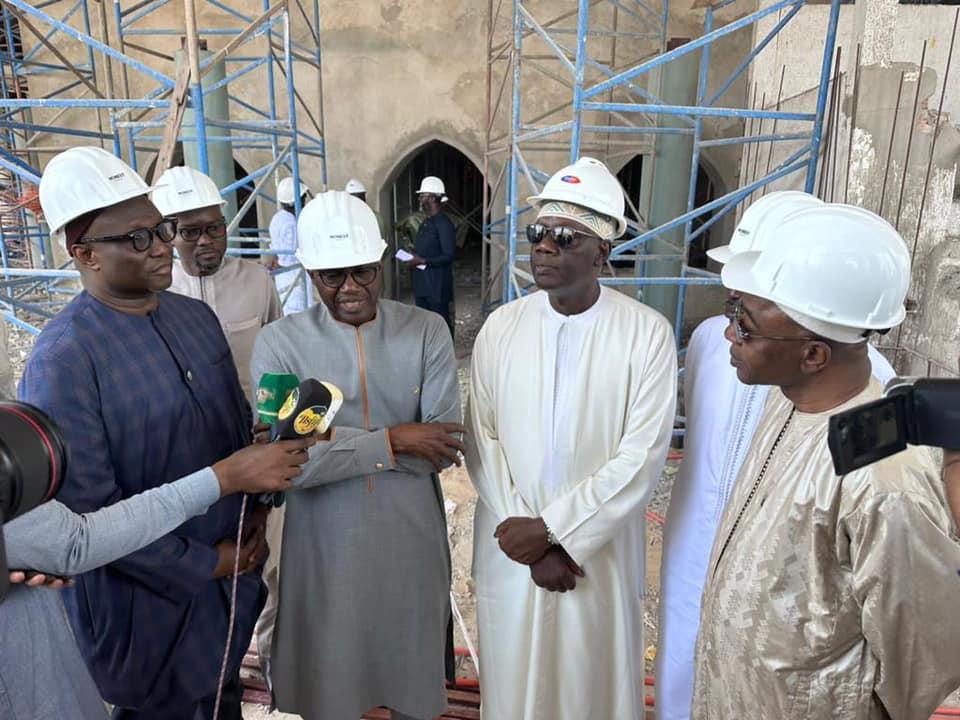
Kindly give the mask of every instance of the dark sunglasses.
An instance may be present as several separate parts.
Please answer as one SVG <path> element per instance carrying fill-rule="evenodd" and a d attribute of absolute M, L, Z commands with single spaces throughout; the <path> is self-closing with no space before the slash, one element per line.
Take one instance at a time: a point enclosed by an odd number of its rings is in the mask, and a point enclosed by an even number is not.
<path fill-rule="evenodd" d="M 532 245 L 538 245 L 549 234 L 557 247 L 561 250 L 566 250 L 578 244 L 580 238 L 584 238 L 600 240 L 599 236 L 574 230 L 563 226 L 550 228 L 538 223 L 535 224 L 531 224 L 526 227 L 526 234 L 528 242 Z"/>
<path fill-rule="evenodd" d="M 150 249 L 155 237 L 165 244 L 170 244 L 177 235 L 177 222 L 172 219 L 165 219 L 152 228 L 139 228 L 124 234 L 94 237 L 82 237 L 74 244 L 84 244 L 114 242 L 130 242 L 136 252 L 145 252 Z"/>
<path fill-rule="evenodd" d="M 198 241 L 202 235 L 206 235 L 209 239 L 221 239 L 227 236 L 225 220 L 221 220 L 204 226 L 188 227 L 178 226 L 178 233 L 182 240 L 192 243 Z"/>
<path fill-rule="evenodd" d="M 372 284 L 377 277 L 379 270 L 379 265 L 372 265 L 352 268 L 313 271 L 312 274 L 319 279 L 322 284 L 327 287 L 333 289 L 338 289 L 345 283 L 348 275 L 359 285 L 364 287 Z"/>
<path fill-rule="evenodd" d="M 746 330 L 742 327 L 741 320 L 743 313 L 743 306 L 741 298 L 732 302 L 728 300 L 725 309 L 725 315 L 732 323 L 737 341 L 744 342 L 755 339 L 762 339 L 774 341 L 811 341 L 820 339 L 812 336 L 793 337 L 773 336 L 760 335 Z"/>

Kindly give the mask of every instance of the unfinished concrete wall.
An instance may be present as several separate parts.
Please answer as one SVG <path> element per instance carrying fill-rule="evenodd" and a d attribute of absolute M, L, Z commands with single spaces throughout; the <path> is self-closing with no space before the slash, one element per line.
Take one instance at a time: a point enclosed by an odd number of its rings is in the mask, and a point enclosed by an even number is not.
<path fill-rule="evenodd" d="M 960 93 L 954 91 L 960 71 L 960 48 L 955 50 L 949 70 L 947 64 L 956 7 L 901 5 L 895 0 L 863 0 L 841 9 L 838 43 L 842 52 L 836 114 L 825 132 L 818 192 L 824 199 L 862 206 L 879 213 L 898 227 L 914 258 L 909 317 L 903 328 L 886 339 L 952 368 L 955 364 L 959 315 L 950 305 L 949 293 L 933 291 L 950 285 L 953 273 L 950 235 L 958 218 L 955 187 L 960 140 L 957 124 L 960 111 Z M 768 108 L 776 103 L 781 76 L 786 107 L 797 99 L 813 97 L 818 78 L 816 35 L 826 27 L 828 5 L 813 5 L 805 7 L 760 59 L 750 82 Z M 926 372 L 926 363 L 907 352 L 897 355 L 903 372 Z M 744 158 L 745 169 L 771 161 L 768 147 Z M 777 21 L 776 15 L 757 28 L 761 34 Z M 782 150 L 771 157 L 774 166 L 785 157 Z M 797 188 L 797 182 L 782 182 L 779 188 Z M 922 75 L 919 63 L 926 43 Z M 943 115 L 937 115 L 943 99 Z"/>

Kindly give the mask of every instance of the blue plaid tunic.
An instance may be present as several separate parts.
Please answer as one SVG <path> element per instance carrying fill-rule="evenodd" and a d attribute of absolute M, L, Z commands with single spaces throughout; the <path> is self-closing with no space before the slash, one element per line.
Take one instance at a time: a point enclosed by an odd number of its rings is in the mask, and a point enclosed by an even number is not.
<path fill-rule="evenodd" d="M 160 293 L 158 309 L 144 317 L 116 312 L 83 292 L 49 323 L 38 338 L 19 387 L 20 398 L 41 408 L 59 423 L 69 446 L 67 477 L 58 498 L 76 512 L 92 511 L 209 466 L 249 443 L 251 417 L 226 340 L 216 317 L 203 302 L 166 292 Z M 80 576 L 75 587 L 64 590 L 64 599 L 79 646 L 104 700 L 123 707 L 156 710 L 172 718 L 198 700 L 215 693 L 228 624 L 230 581 L 210 579 L 217 562 L 216 542 L 236 535 L 241 497 L 230 496 L 151 545 L 116 562 Z M 262 603 L 260 574 L 249 574 L 239 581 L 237 621 L 231 649 L 231 676 L 237 672 Z"/>

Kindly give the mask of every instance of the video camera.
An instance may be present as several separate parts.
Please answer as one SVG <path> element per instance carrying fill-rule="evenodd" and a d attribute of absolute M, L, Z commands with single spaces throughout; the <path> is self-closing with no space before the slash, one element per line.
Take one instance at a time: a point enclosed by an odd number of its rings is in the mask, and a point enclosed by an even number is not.
<path fill-rule="evenodd" d="M 59 489 L 66 472 L 67 455 L 65 442 L 59 429 L 49 417 L 33 406 L 18 402 L 0 402 L 0 602 L 5 596 L 10 584 L 2 528 L 3 524 L 51 499 Z"/>
<path fill-rule="evenodd" d="M 942 448 L 948 450 L 960 450 L 960 380 L 939 378 L 897 378 L 888 381 L 882 398 L 830 417 L 828 441 L 836 473 L 842 475 L 902 451 L 909 445 L 922 445 Z"/>

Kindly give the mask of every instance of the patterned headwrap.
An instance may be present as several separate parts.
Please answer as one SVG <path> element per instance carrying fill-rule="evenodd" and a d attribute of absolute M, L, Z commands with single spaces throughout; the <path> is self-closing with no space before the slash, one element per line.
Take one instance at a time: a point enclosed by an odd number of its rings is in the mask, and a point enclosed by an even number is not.
<path fill-rule="evenodd" d="M 609 217 L 598 213 L 583 206 L 567 202 L 551 201 L 544 202 L 539 211 L 537 217 L 538 221 L 546 217 L 568 219 L 578 224 L 588 231 L 605 240 L 613 240 L 617 235 L 617 223 Z"/>

